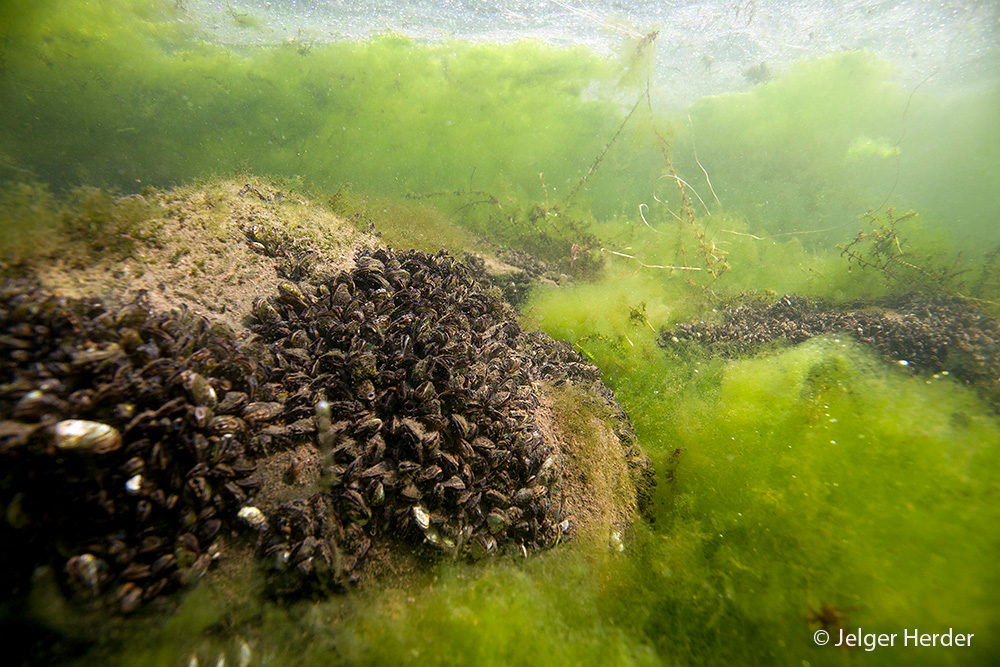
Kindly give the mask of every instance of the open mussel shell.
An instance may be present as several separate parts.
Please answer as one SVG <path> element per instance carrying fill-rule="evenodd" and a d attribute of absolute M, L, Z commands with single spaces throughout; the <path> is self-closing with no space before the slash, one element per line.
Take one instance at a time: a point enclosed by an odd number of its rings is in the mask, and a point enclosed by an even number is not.
<path fill-rule="evenodd" d="M 497 550 L 497 543 L 494 537 L 488 534 L 476 534 L 469 543 L 469 551 L 472 557 L 478 560 L 486 557 L 495 554 Z"/>

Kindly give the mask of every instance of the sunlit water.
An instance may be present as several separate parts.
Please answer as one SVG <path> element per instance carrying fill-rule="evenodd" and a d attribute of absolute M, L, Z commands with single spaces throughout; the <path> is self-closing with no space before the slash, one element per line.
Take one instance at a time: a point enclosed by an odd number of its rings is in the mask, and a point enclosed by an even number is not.
<path fill-rule="evenodd" d="M 455 39 L 506 43 L 526 38 L 560 46 L 584 45 L 607 57 L 621 52 L 623 41 L 658 33 L 654 79 L 670 103 L 681 108 L 701 96 L 746 89 L 762 62 L 767 72 L 778 75 L 796 61 L 861 48 L 892 62 L 899 80 L 911 86 L 933 75 L 936 86 L 959 88 L 996 79 L 998 38 L 996 7 L 987 2 L 761 2 L 745 0 L 721 2 L 678 1 L 666 2 L 621 1 L 580 3 L 558 0 L 483 2 L 412 2 L 282 1 L 225 3 L 209 0 L 189 0 L 183 5 L 214 39 L 233 44 L 276 44 L 290 40 L 319 42 L 367 38 L 390 31 L 425 42 Z M 233 21 L 234 14 L 260 23 L 251 31 Z"/>

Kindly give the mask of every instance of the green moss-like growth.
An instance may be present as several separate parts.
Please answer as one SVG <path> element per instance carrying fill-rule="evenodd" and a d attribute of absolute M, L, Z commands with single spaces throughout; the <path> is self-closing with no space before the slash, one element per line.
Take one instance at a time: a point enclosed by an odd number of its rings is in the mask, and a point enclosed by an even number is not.
<path fill-rule="evenodd" d="M 869 629 L 917 627 L 963 628 L 989 636 L 1000 621 L 986 606 L 998 583 L 992 565 L 1000 546 L 982 532 L 998 517 L 990 499 L 1000 486 L 1000 426 L 990 408 L 946 376 L 913 376 L 846 339 L 821 339 L 756 359 L 725 362 L 683 345 L 658 354 L 630 316 L 629 299 L 656 300 L 648 278 L 579 288 L 586 293 L 552 293 L 537 296 L 531 316 L 547 330 L 577 342 L 605 371 L 605 376 L 628 411 L 660 474 L 652 540 L 633 561 L 645 583 L 628 606 L 648 605 L 639 634 L 678 661 L 733 660 L 748 664 L 790 663 L 837 664 L 839 652 L 818 650 L 810 639 L 820 623 L 809 621 L 824 604 L 844 615 L 846 626 Z M 864 655 L 865 664 L 897 664 L 900 653 Z M 997 644 L 985 638 L 974 651 L 982 659 L 995 653 Z M 944 655 L 919 658 L 948 661 Z M 959 567 L 961 575 L 941 574 Z"/>
<path fill-rule="evenodd" d="M 542 394 L 543 400 L 550 407 L 554 432 L 559 436 L 560 450 L 557 454 L 563 463 L 562 488 L 574 528 L 574 540 L 579 544 L 578 548 L 616 551 L 620 548 L 641 511 L 646 509 L 655 479 L 647 457 L 634 446 L 634 435 L 626 417 L 594 387 L 565 386 L 546 386 Z"/>
<path fill-rule="evenodd" d="M 65 233 L 83 242 L 92 253 L 125 256 L 131 254 L 142 236 L 156 236 L 149 225 L 154 214 L 153 209 L 147 200 L 140 195 L 124 197 L 119 197 L 105 190 L 94 188 L 82 188 L 73 192 L 62 214 L 62 227 Z"/>
<path fill-rule="evenodd" d="M 825 654 L 811 647 L 804 617 L 825 602 L 843 610 L 852 626 L 875 627 L 977 627 L 988 633 L 999 621 L 988 609 L 982 582 L 996 582 L 991 570 L 998 544 L 979 538 L 981 527 L 996 519 L 989 499 L 1000 481 L 996 475 L 1000 431 L 988 411 L 970 394 L 947 381 L 913 378 L 889 369 L 844 341 L 830 340 L 809 343 L 774 358 L 737 363 L 724 371 L 706 410 L 677 415 L 687 427 L 673 437 L 687 448 L 689 465 L 669 503 L 680 515 L 671 522 L 667 543 L 681 545 L 693 539 L 704 561 L 681 558 L 671 569 L 702 568 L 724 598 L 718 608 L 743 619 L 770 619 L 776 639 L 784 641 L 795 659 L 802 655 L 814 663 Z M 988 656 L 997 646 L 986 638 L 976 655 Z M 899 655 L 869 658 L 873 663 L 897 660 Z"/>
<path fill-rule="evenodd" d="M 508 195 L 537 194 L 539 171 L 556 184 L 576 177 L 597 151 L 604 131 L 615 123 L 612 105 L 583 97 L 587 86 L 612 74 L 602 60 L 581 49 L 560 50 L 526 42 L 503 46 L 459 43 L 422 47 L 404 38 L 389 35 L 367 42 L 345 42 L 300 49 L 293 45 L 238 51 L 187 38 L 192 28 L 177 18 L 170 2 L 153 3 L 141 16 L 133 15 L 133 3 L 120 0 L 95 8 L 82 1 L 47 9 L 23 6 L 7 15 L 5 63 L 0 79 L 5 90 L 3 149 L 48 181 L 65 185 L 83 179 L 94 185 L 162 184 L 244 166 L 269 174 L 301 174 L 329 188 L 348 181 L 368 192 L 398 195 L 483 184 L 504 184 Z"/>
<path fill-rule="evenodd" d="M 59 208 L 56 197 L 49 188 L 36 182 L 9 182 L 0 187 L 0 225 L 4 231 L 0 239 L 0 256 L 16 257 L 32 251 L 37 241 L 58 227 L 59 221 Z"/>
<path fill-rule="evenodd" d="M 328 202 L 334 212 L 353 223 L 359 230 L 375 232 L 390 247 L 405 249 L 414 249 L 432 254 L 445 247 L 457 256 L 467 252 L 483 252 L 485 244 L 471 232 L 457 224 L 454 218 L 447 215 L 440 209 L 424 202 L 386 197 L 369 197 L 361 195 L 346 187 L 342 187 L 328 197 Z"/>

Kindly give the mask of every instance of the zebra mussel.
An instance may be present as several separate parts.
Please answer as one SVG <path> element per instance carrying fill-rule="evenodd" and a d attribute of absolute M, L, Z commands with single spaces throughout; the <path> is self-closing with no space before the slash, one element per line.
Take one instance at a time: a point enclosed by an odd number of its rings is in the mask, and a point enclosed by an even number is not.
<path fill-rule="evenodd" d="M 236 525 L 236 510 L 253 491 L 255 466 L 247 456 L 251 437 L 246 428 L 235 424 L 254 379 L 267 373 L 237 349 L 232 333 L 184 310 L 154 314 L 141 299 L 115 311 L 94 300 L 71 300 L 22 283 L 0 285 L 0 504 L 7 508 L 7 519 L 0 527 L 0 540 L 22 547 L 3 551 L 0 580 L 9 591 L 23 585 L 36 565 L 51 564 L 78 597 L 103 599 L 125 614 L 200 577 L 215 559 L 217 538 L 224 525 Z"/>
<path fill-rule="evenodd" d="M 600 378 L 575 352 L 539 335 L 522 333 L 509 307 L 465 265 L 447 254 L 378 250 L 357 255 L 354 269 L 335 275 L 312 293 L 290 296 L 288 287 L 268 299 L 252 328 L 260 341 L 284 360 L 271 377 L 289 397 L 283 405 L 285 422 L 309 420 L 329 491 L 322 495 L 334 520 L 320 522 L 295 499 L 271 510 L 263 548 L 283 574 L 294 571 L 313 580 L 320 572 L 346 582 L 355 579 L 373 542 L 403 539 L 428 547 L 428 553 L 451 552 L 484 559 L 508 547 L 521 554 L 552 546 L 569 530 L 554 488 L 558 483 L 558 467 L 532 416 L 539 403 L 532 383 L 540 379 L 569 381 L 574 377 Z M 289 532 L 319 541 L 344 557 L 331 568 L 299 567 Z M 571 369 L 546 374 L 538 360 L 551 369 Z M 287 355 L 289 347 L 305 354 Z"/>

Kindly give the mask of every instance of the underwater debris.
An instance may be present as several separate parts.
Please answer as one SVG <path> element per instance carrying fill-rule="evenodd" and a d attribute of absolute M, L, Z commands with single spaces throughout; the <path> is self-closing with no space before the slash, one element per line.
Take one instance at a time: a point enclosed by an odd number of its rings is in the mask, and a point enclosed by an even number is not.
<path fill-rule="evenodd" d="M 722 323 L 695 322 L 681 324 L 674 329 L 661 331 L 658 343 L 664 348 L 682 340 L 697 340 L 724 354 L 747 354 L 776 339 L 796 344 L 815 336 L 832 333 L 845 333 L 876 348 L 887 359 L 898 362 L 915 371 L 946 372 L 971 385 L 996 407 L 1000 408 L 1000 321 L 979 311 L 967 300 L 954 296 L 926 296 L 919 293 L 880 299 L 867 303 L 855 302 L 839 308 L 802 298 L 787 295 L 772 304 L 748 303 L 731 308 L 722 313 Z"/>
<path fill-rule="evenodd" d="M 242 396 L 267 393 L 255 385 L 265 371 L 237 350 L 232 332 L 185 311 L 151 313 L 140 300 L 114 311 L 95 300 L 70 300 L 23 283 L 9 282 L 0 287 L 0 495 L 6 519 L 0 526 L 0 540 L 15 547 L 0 554 L 0 584 L 5 595 L 27 587 L 33 568 L 47 564 L 63 575 L 64 588 L 86 599 L 102 599 L 126 613 L 200 578 L 218 554 L 216 536 L 237 522 L 236 510 L 253 494 L 255 465 L 248 460 L 251 435 L 245 427 L 231 427 L 242 420 Z"/>

